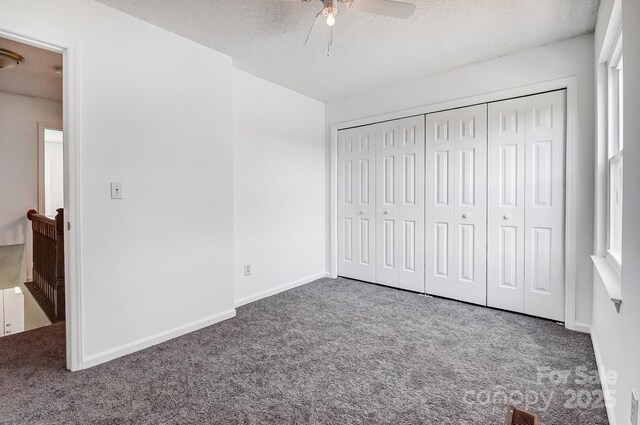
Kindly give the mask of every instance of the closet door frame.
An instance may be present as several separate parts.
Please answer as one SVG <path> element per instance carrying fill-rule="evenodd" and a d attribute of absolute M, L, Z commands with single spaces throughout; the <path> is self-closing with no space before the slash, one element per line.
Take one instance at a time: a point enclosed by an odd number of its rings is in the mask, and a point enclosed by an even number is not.
<path fill-rule="evenodd" d="M 577 140 L 578 94 L 578 80 L 577 76 L 563 78 L 511 88 L 403 110 L 337 123 L 330 126 L 330 230 L 328 273 L 331 277 L 337 277 L 338 252 L 337 213 L 337 151 L 338 130 L 419 115 L 424 115 L 449 109 L 464 107 L 482 103 L 488 103 L 518 97 L 538 94 L 549 91 L 566 89 L 566 136 L 565 168 L 566 178 L 565 205 L 565 273 L 565 327 L 571 330 L 589 332 L 589 326 L 576 321 L 576 257 L 577 209 L 575 182 L 579 179 L 576 167 L 578 160 L 576 150 Z"/>

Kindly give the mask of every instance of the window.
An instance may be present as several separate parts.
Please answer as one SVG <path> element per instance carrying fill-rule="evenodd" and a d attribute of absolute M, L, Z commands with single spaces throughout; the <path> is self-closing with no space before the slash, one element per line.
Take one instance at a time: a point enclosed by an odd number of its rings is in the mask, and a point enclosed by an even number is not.
<path fill-rule="evenodd" d="M 607 257 L 620 272 L 622 259 L 621 254 L 622 224 L 623 182 L 623 75 L 622 37 L 621 31 L 612 47 L 607 63 L 608 94 L 607 99 L 607 128 L 608 189 L 607 234 Z"/>

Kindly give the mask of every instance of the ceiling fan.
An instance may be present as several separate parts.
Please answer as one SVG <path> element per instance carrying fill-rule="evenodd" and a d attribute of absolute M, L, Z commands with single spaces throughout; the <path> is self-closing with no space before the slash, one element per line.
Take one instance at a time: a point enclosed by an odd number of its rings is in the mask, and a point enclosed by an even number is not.
<path fill-rule="evenodd" d="M 338 3 L 345 4 L 348 10 L 358 11 L 382 15 L 396 18 L 405 19 L 411 16 L 415 12 L 416 4 L 391 0 L 319 0 L 323 2 L 324 7 L 315 17 L 306 39 L 305 44 L 306 45 L 315 23 L 320 16 L 326 17 L 326 22 L 329 30 L 327 55 L 329 55 L 332 42 L 332 28 L 336 22 L 336 17 L 339 11 L 338 7 Z M 317 0 L 280 0 L 283 1 L 305 3 L 310 3 Z"/>

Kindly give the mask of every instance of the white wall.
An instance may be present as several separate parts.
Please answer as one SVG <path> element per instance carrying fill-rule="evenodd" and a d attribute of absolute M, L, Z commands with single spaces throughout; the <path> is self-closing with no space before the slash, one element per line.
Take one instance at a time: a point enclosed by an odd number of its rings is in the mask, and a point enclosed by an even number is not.
<path fill-rule="evenodd" d="M 599 351 L 602 367 L 608 371 L 615 371 L 618 377 L 617 382 L 609 384 L 609 389 L 615 391 L 616 402 L 613 411 L 612 424 L 624 425 L 629 424 L 631 393 L 633 388 L 640 397 L 640 282 L 640 192 L 637 185 L 640 180 L 640 146 L 637 142 L 640 138 L 640 77 L 640 1 L 622 0 L 624 75 L 624 169 L 622 267 L 622 303 L 618 314 L 611 302 L 598 273 L 594 270 L 593 301 L 593 337 Z M 595 56 L 599 57 L 613 5 L 613 0 L 601 1 L 596 32 Z"/>
<path fill-rule="evenodd" d="M 0 0 L 0 29 L 36 35 L 44 39 L 65 40 L 79 47 L 79 135 L 81 158 L 81 224 L 75 223 L 82 242 L 82 346 L 84 366 L 94 364 L 233 315 L 233 234 L 232 67 L 231 58 L 164 30 L 92 1 L 84 0 Z M 124 200 L 110 200 L 111 181 L 123 182 Z"/>
<path fill-rule="evenodd" d="M 593 147 L 594 133 L 593 128 L 594 110 L 593 35 L 587 35 L 455 69 L 444 71 L 360 95 L 332 102 L 326 105 L 327 127 L 327 153 L 330 149 L 329 126 L 338 123 L 416 107 L 439 103 L 571 76 L 578 76 L 578 121 L 577 150 L 579 154 L 577 165 L 576 198 L 578 211 L 576 320 L 577 324 L 588 325 L 591 320 L 592 276 L 590 257 L 593 241 L 593 190 L 594 174 L 592 165 L 594 158 Z M 327 253 L 327 262 L 331 257 Z"/>
<path fill-rule="evenodd" d="M 62 106 L 60 102 L 23 96 L 0 92 L 0 245 L 22 244 L 26 242 L 27 231 L 30 227 L 26 218 L 26 212 L 31 208 L 38 209 L 38 122 L 55 123 L 62 123 Z M 19 71 L 15 69 L 7 72 Z"/>
<path fill-rule="evenodd" d="M 238 305 L 266 296 L 295 285 L 313 280 L 325 274 L 325 151 L 324 138 L 325 112 L 323 103 L 235 69 L 233 73 L 234 107 L 234 138 L 235 298 Z M 251 264 L 252 276 L 244 276 L 243 264 Z"/>

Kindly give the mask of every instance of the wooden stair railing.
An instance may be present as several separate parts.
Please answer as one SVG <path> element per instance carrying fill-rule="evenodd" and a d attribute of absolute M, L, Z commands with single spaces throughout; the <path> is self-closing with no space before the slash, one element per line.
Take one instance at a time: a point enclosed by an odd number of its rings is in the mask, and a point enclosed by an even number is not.
<path fill-rule="evenodd" d="M 31 209 L 27 213 L 27 218 L 32 222 L 33 238 L 33 281 L 25 284 L 47 316 L 53 322 L 65 320 L 65 287 L 64 254 L 64 214 L 63 209 L 58 209 L 55 219 L 39 214 L 36 210 Z"/>

